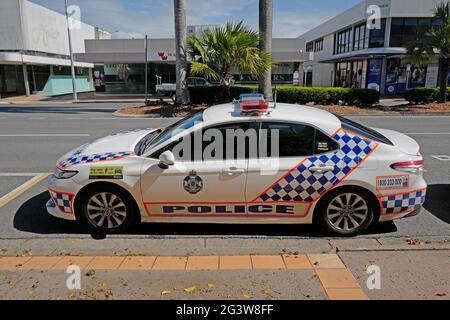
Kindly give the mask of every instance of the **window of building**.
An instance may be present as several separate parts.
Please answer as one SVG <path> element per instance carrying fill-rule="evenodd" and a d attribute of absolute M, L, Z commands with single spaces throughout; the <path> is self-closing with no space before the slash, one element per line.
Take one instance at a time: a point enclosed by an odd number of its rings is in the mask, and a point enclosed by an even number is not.
<path fill-rule="evenodd" d="M 314 43 L 313 41 L 306 44 L 306 52 L 313 52 L 314 48 Z"/>
<path fill-rule="evenodd" d="M 416 39 L 421 30 L 433 25 L 433 19 L 429 18 L 393 18 L 391 23 L 390 44 L 391 47 L 407 47 L 409 43 L 410 43 Z"/>
<path fill-rule="evenodd" d="M 322 37 L 321 39 L 315 40 L 314 45 L 314 52 L 319 52 L 323 50 L 323 46 L 324 40 Z"/>
<path fill-rule="evenodd" d="M 354 39 L 353 50 L 356 51 L 368 48 L 369 40 L 369 30 L 367 30 L 366 23 L 362 23 L 364 24 L 357 25 L 354 29 Z"/>
<path fill-rule="evenodd" d="M 352 49 L 352 28 L 348 28 L 348 29 L 342 31 L 335 34 L 335 43 L 334 54 L 340 54 L 350 52 Z"/>
<path fill-rule="evenodd" d="M 382 19 L 380 24 L 381 24 L 380 28 L 378 29 L 374 29 L 370 30 L 369 48 L 377 48 L 384 47 L 385 45 L 386 24 L 386 19 Z"/>

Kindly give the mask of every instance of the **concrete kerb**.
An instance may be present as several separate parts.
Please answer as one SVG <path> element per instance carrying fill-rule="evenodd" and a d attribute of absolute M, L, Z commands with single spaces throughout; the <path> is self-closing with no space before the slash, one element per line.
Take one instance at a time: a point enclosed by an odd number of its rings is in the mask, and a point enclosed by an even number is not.
<path fill-rule="evenodd" d="M 161 255 L 163 251 L 165 255 L 225 255 L 248 254 L 293 254 L 297 252 L 304 253 L 325 253 L 375 251 L 417 251 L 450 250 L 450 236 L 418 237 L 413 238 L 403 237 L 357 238 L 350 239 L 334 238 L 324 238 L 310 239 L 290 237 L 262 237 L 258 238 L 242 237 L 222 237 L 218 236 L 198 237 L 183 237 L 117 236 L 110 236 L 102 240 L 96 240 L 87 235 L 76 237 L 69 237 L 65 236 L 48 238 L 24 239 L 0 239 L 0 256 L 19 256 L 29 251 L 34 255 L 104 255 Z"/>

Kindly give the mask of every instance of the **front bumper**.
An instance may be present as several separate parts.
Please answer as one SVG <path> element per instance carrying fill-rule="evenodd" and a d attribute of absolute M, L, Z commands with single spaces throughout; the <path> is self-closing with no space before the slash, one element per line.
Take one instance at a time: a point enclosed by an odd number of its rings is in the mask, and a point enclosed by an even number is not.
<path fill-rule="evenodd" d="M 47 203 L 46 205 L 47 211 L 50 215 L 54 216 L 54 217 L 66 220 L 75 221 L 76 219 L 74 214 L 68 214 L 64 213 L 58 208 L 53 199 L 54 198 L 50 198 Z"/>

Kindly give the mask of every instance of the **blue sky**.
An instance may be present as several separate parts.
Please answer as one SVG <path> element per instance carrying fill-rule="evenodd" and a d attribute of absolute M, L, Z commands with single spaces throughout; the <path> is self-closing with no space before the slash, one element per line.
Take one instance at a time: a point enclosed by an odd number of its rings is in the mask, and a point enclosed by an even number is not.
<path fill-rule="evenodd" d="M 152 38 L 173 36 L 173 0 L 69 0 L 69 4 L 80 5 L 82 21 L 102 28 L 111 32 L 119 31 L 115 37 L 126 37 L 131 36 L 140 37 L 147 33 Z M 295 37 L 360 2 L 359 0 L 274 0 L 274 37 Z M 231 20 L 235 21 L 244 20 L 248 26 L 256 29 L 258 20 L 258 0 L 187 0 L 187 24 L 222 24 Z M 64 0 L 31 0 L 33 2 L 63 13 Z"/>

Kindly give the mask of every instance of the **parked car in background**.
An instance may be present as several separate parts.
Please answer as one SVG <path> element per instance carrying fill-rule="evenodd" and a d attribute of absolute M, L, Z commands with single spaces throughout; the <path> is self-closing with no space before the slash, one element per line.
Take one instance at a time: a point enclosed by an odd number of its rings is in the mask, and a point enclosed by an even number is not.
<path fill-rule="evenodd" d="M 160 96 L 169 96 L 173 97 L 175 95 L 176 91 L 176 83 L 162 83 L 161 78 L 160 76 L 157 76 L 156 94 Z M 209 86 L 210 84 L 206 79 L 199 77 L 188 77 L 187 79 L 187 83 L 188 87 L 194 87 Z"/>

